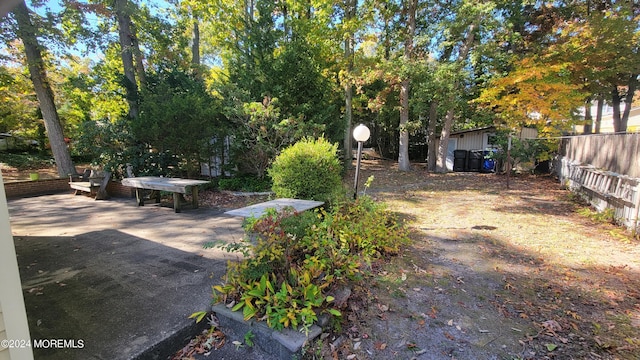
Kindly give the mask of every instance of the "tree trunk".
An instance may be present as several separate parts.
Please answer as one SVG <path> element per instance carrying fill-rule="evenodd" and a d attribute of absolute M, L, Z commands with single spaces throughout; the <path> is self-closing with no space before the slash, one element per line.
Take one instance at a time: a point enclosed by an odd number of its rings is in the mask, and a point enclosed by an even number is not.
<path fill-rule="evenodd" d="M 454 109 L 449 109 L 446 114 L 445 119 L 441 133 L 439 146 L 438 147 L 437 155 L 436 172 L 440 173 L 444 173 L 448 172 L 446 164 L 448 148 L 448 143 L 451 130 L 453 124 L 454 116 Z"/>
<path fill-rule="evenodd" d="M 632 74 L 629 79 L 628 83 L 627 92 L 625 98 L 625 106 L 624 111 L 621 118 L 620 125 L 620 131 L 623 132 L 627 131 L 628 120 L 630 112 L 632 105 L 634 94 L 636 90 L 638 81 L 637 80 L 637 74 Z"/>
<path fill-rule="evenodd" d="M 436 172 L 447 172 L 446 161 L 449 137 L 453 123 L 454 117 L 453 105 L 447 112 L 441 133 L 440 142 L 438 148 L 438 157 L 436 167 Z M 464 43 L 461 46 L 456 62 L 462 67 L 462 62 L 466 59 L 475 38 L 475 32 L 477 25 L 473 22 L 469 27 Z M 457 80 L 453 87 L 454 91 L 459 91 L 459 84 Z"/>
<path fill-rule="evenodd" d="M 192 59 L 191 64 L 194 75 L 197 80 L 202 80 L 202 75 L 200 67 L 200 40 L 199 19 L 194 15 L 193 28 L 193 32 L 192 55 Z"/>
<path fill-rule="evenodd" d="M 18 27 L 17 33 L 24 45 L 26 58 L 31 80 L 33 84 L 44 122 L 45 127 L 53 155 L 56 162 L 57 170 L 60 177 L 65 177 L 71 174 L 76 174 L 76 170 L 71 158 L 68 147 L 64 140 L 63 129 L 55 106 L 54 95 L 48 80 L 45 67 L 42 56 L 41 49 L 36 36 L 36 29 L 31 20 L 28 7 L 25 2 L 21 1 L 14 9 L 14 13 Z"/>
<path fill-rule="evenodd" d="M 612 99 L 612 108 L 613 112 L 612 117 L 614 132 L 615 133 L 621 132 L 621 116 L 620 109 L 621 97 L 618 90 L 617 86 L 614 86 L 611 93 Z"/>
<path fill-rule="evenodd" d="M 139 113 L 138 100 L 138 88 L 136 80 L 135 69 L 133 57 L 133 36 L 131 30 L 131 22 L 128 10 L 128 0 L 115 0 L 114 2 L 119 31 L 119 40 L 121 48 L 121 57 L 123 64 L 125 79 L 124 84 L 127 95 L 127 101 L 129 105 L 129 119 L 137 118 Z"/>
<path fill-rule="evenodd" d="M 351 132 L 353 119 L 353 88 L 350 76 L 353 69 L 353 39 L 354 35 L 351 31 L 345 38 L 344 45 L 344 54 L 347 65 L 347 78 L 344 85 L 345 95 L 345 120 L 344 149 L 344 163 L 345 169 L 350 169 L 352 166 L 352 136 Z M 349 22 L 351 20 L 355 17 L 357 4 L 357 0 L 346 0 L 345 21 Z"/>
<path fill-rule="evenodd" d="M 345 85 L 345 121 L 344 148 L 344 165 L 346 170 L 352 168 L 352 146 L 352 136 L 351 132 L 352 128 L 352 93 L 353 91 L 352 86 L 349 81 L 349 83 Z"/>
<path fill-rule="evenodd" d="M 433 99 L 430 105 L 429 117 L 427 131 L 427 143 L 428 147 L 427 162 L 427 170 L 430 172 L 435 172 L 436 168 L 437 153 L 436 140 L 436 134 L 435 134 L 437 122 L 437 115 L 438 101 Z"/>
<path fill-rule="evenodd" d="M 142 52 L 140 48 L 137 35 L 137 31 L 135 25 L 131 22 L 131 27 L 132 47 L 135 63 L 135 68 L 137 76 L 141 86 L 144 86 L 146 83 L 146 78 Z"/>
<path fill-rule="evenodd" d="M 400 123 L 399 142 L 398 165 L 400 171 L 410 171 L 411 167 L 409 159 L 409 135 L 406 127 L 408 122 L 409 114 L 409 99 L 410 81 L 406 79 L 401 82 L 400 95 L 400 103 L 401 107 L 400 112 Z"/>
<path fill-rule="evenodd" d="M 604 103 L 604 98 L 600 93 L 597 98 L 596 117 L 594 125 L 594 133 L 599 135 L 600 131 L 602 118 Z"/>
<path fill-rule="evenodd" d="M 410 85 L 410 78 L 407 77 L 401 81 L 400 90 L 400 119 L 398 165 L 400 171 L 411 171 L 411 166 L 409 158 L 409 134 L 407 129 L 407 125 L 409 120 L 409 107 Z M 411 62 L 413 55 L 413 43 L 415 34 L 416 20 L 417 0 L 409 0 L 405 3 L 408 7 L 405 9 L 407 17 L 407 30 L 404 47 L 404 59 L 407 63 Z"/>
<path fill-rule="evenodd" d="M 592 126 L 593 120 L 591 110 L 591 99 L 588 99 L 585 103 L 585 118 L 583 134 L 591 134 L 592 132 Z"/>

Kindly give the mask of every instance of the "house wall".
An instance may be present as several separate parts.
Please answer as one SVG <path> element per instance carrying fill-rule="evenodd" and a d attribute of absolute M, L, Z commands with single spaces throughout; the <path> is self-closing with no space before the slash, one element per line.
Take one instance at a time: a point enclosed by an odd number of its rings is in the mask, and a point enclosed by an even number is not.
<path fill-rule="evenodd" d="M 609 106 L 605 105 L 601 121 L 600 132 L 602 134 L 614 133 L 613 122 L 613 109 Z M 631 109 L 628 120 L 627 129 L 627 133 L 636 133 L 640 132 L 640 107 L 636 107 Z M 574 133 L 579 134 L 584 134 L 584 125 L 574 125 L 573 129 Z M 591 110 L 592 115 L 595 119 L 596 111 L 596 106 L 594 105 Z M 592 127 L 592 131 L 594 130 L 595 124 Z"/>
<path fill-rule="evenodd" d="M 13 238 L 10 229 L 8 208 L 4 188 L 4 186 L 0 186 L 0 340 L 30 340 L 30 336 L 28 326 L 27 319 L 14 244 Z M 4 348 L 0 347 L 0 360 L 33 360 L 33 354 L 30 347 L 22 347 Z M 4 184 L 1 173 L 0 175 L 0 183 Z"/>
<path fill-rule="evenodd" d="M 449 137 L 457 139 L 457 149 L 462 150 L 484 150 L 492 147 L 488 142 L 487 135 L 491 135 L 495 134 L 495 129 L 483 129 L 476 131 L 471 131 L 457 134 L 453 134 Z M 519 139 L 532 139 L 537 138 L 538 134 L 536 128 L 522 128 L 518 134 Z"/>
<path fill-rule="evenodd" d="M 486 146 L 485 134 L 493 134 L 494 131 L 485 130 L 483 131 L 474 132 L 470 132 L 459 134 L 451 135 L 450 138 L 453 139 L 457 139 L 457 150 L 483 150 Z"/>

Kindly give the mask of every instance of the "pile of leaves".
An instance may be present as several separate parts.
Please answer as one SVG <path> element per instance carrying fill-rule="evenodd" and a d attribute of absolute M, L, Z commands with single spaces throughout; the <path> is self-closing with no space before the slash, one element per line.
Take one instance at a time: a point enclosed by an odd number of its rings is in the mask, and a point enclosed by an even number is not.
<path fill-rule="evenodd" d="M 212 314 L 209 319 L 210 329 L 205 330 L 172 356 L 171 360 L 193 359 L 196 354 L 208 356 L 211 351 L 221 349 L 226 342 L 226 338 L 223 332 L 217 329 L 217 321 Z M 203 317 L 208 313 L 204 312 L 205 313 L 196 313 Z"/>
<path fill-rule="evenodd" d="M 351 281 L 362 279 L 372 261 L 388 254 L 396 254 L 401 246 L 408 242 L 407 231 L 385 207 L 366 197 L 336 205 L 331 212 L 323 211 L 298 213 L 289 208 L 281 212 L 270 211 L 262 217 L 247 222 L 246 229 L 249 236 L 240 244 L 236 243 L 223 246 L 226 250 L 238 250 L 251 255 L 239 263 L 229 263 L 225 285 L 214 286 L 214 298 L 225 303 L 235 311 L 242 310 L 245 320 L 255 318 L 266 321 L 268 326 L 275 329 L 290 327 L 307 329 L 318 320 L 319 313 L 327 313 L 335 317 L 341 317 L 340 311 L 333 306 L 334 295 Z"/>

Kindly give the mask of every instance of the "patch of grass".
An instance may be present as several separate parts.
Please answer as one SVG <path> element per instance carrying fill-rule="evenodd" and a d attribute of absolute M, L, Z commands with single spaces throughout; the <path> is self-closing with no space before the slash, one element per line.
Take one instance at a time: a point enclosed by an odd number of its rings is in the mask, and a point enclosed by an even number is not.
<path fill-rule="evenodd" d="M 395 289 L 390 293 L 391 297 L 396 298 L 406 298 L 406 294 L 402 289 L 398 288 L 396 289 Z"/>
<path fill-rule="evenodd" d="M 581 215 L 588 218 L 593 221 L 601 223 L 608 223 L 615 224 L 616 222 L 615 214 L 615 210 L 611 208 L 608 208 L 600 212 L 589 208 L 582 208 L 576 212 Z"/>

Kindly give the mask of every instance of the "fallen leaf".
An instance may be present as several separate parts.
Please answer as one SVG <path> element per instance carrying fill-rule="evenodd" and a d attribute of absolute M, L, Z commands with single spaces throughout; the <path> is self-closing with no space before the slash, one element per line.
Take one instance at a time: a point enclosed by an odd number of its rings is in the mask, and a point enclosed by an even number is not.
<path fill-rule="evenodd" d="M 378 350 L 384 350 L 386 348 L 387 344 L 385 343 L 380 342 L 376 342 L 374 345 L 374 347 Z"/>
<path fill-rule="evenodd" d="M 432 307 L 429 316 L 433 319 L 437 318 L 437 309 L 434 307 Z"/>

